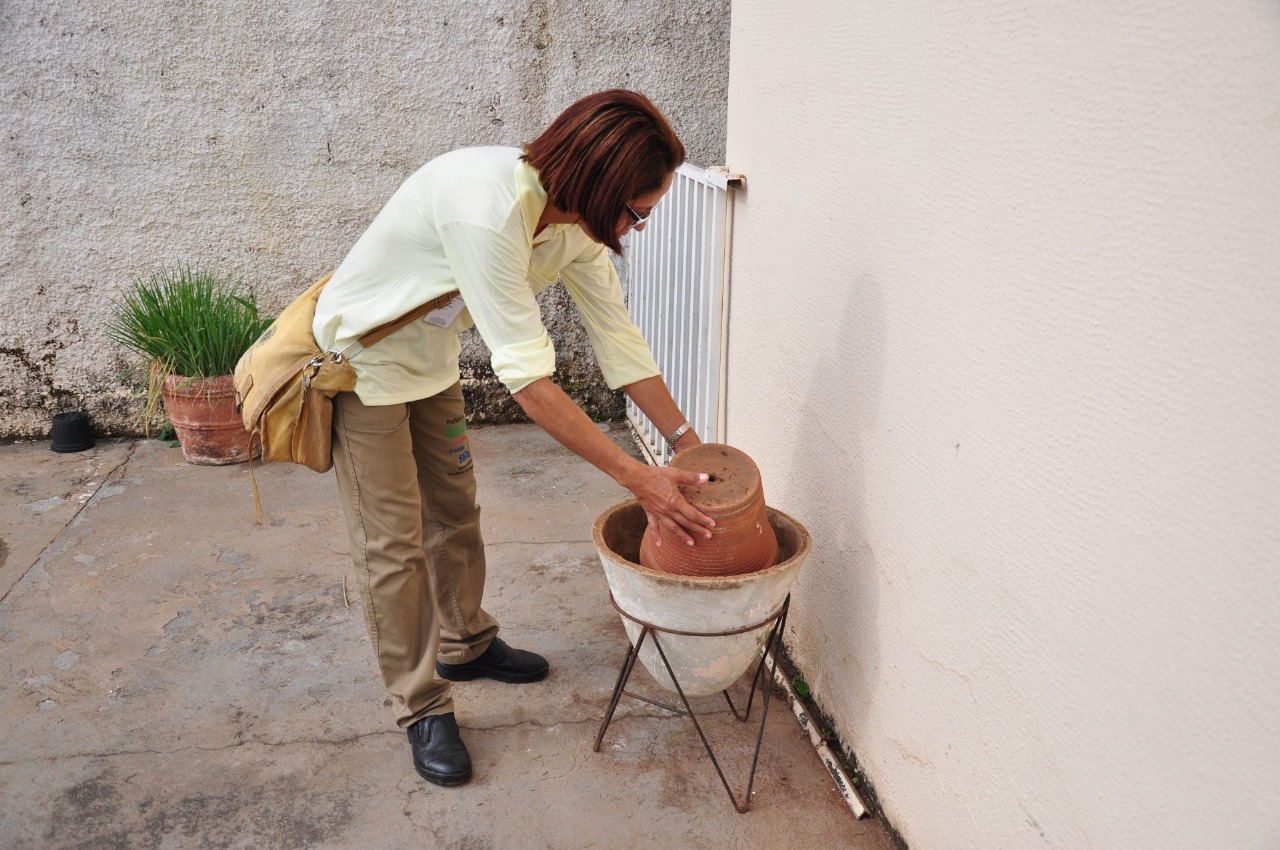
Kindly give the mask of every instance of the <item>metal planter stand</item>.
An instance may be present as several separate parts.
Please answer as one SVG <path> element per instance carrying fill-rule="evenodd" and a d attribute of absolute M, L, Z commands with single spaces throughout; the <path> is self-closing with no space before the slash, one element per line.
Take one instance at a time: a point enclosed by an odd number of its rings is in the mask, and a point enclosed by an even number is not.
<path fill-rule="evenodd" d="M 775 677 L 790 600 L 789 593 L 778 610 L 762 621 L 730 631 L 697 632 L 663 628 L 644 621 L 623 610 L 610 592 L 610 603 L 620 615 L 640 625 L 642 630 L 638 639 L 629 649 L 623 661 L 607 712 L 600 727 L 593 749 L 597 753 L 623 694 L 633 698 L 691 719 L 724 787 L 737 811 L 743 814 L 750 809 L 752 791 Z M 735 718 L 742 723 L 749 719 L 757 685 L 761 683 L 764 691 L 761 717 L 745 793 L 741 802 L 734 793 L 706 735 L 683 690 L 662 646 L 659 635 L 666 634 L 694 637 L 723 637 L 755 630 L 773 623 L 753 677 L 745 710 L 739 713 L 727 689 L 722 692 Z M 654 700 L 625 690 L 645 641 L 650 636 L 681 701 L 683 708 Z M 773 659 L 769 675 L 764 677 L 765 664 Z"/>

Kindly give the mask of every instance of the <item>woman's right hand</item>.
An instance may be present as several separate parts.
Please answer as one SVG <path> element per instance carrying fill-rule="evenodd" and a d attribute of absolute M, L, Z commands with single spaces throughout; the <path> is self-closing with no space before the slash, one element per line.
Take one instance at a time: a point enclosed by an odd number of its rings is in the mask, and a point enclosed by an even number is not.
<path fill-rule="evenodd" d="M 638 463 L 626 485 L 646 513 L 649 525 L 655 532 L 655 543 L 660 546 L 667 543 L 693 546 L 696 538 L 710 539 L 714 520 L 696 509 L 680 492 L 679 486 L 696 486 L 707 481 L 707 475 L 669 467 L 656 467 Z"/>

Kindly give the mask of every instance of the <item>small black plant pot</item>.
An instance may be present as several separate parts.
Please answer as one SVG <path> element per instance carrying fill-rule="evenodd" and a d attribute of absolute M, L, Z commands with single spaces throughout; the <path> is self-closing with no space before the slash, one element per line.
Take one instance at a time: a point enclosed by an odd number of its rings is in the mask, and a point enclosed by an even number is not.
<path fill-rule="evenodd" d="M 52 421 L 52 451 L 62 453 L 80 452 L 94 447 L 95 442 L 92 436 L 88 414 L 82 411 L 55 414 Z"/>

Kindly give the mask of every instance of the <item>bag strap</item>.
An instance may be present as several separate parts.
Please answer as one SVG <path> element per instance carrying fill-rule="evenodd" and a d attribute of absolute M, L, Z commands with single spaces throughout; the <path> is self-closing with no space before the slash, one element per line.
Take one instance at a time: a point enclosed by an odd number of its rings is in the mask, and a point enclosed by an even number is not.
<path fill-rule="evenodd" d="M 446 306 L 461 293 L 457 289 L 425 303 L 399 318 L 375 327 L 344 348 L 340 353 L 343 357 L 350 358 L 395 332 L 435 310 Z"/>

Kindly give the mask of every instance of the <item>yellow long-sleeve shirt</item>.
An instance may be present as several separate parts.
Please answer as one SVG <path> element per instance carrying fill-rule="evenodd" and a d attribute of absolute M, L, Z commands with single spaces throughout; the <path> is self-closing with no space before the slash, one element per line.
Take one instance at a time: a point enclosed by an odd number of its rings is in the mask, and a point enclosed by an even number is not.
<path fill-rule="evenodd" d="M 533 168 L 520 161 L 517 148 L 484 147 L 455 150 L 430 161 L 401 185 L 344 259 L 319 299 L 312 331 L 323 350 L 339 350 L 369 330 L 404 314 L 425 301 L 459 289 L 467 309 L 445 329 L 419 320 L 351 358 L 357 377 L 356 392 L 365 405 L 395 404 L 432 396 L 459 380 L 459 333 L 474 324 L 491 351 L 493 371 L 512 393 L 554 372 L 554 350 L 534 297 L 561 277 L 578 308 L 607 384 L 613 389 L 660 373 L 648 346 L 626 311 L 617 275 L 605 249 L 576 225 L 551 225 L 533 237 L 548 198 Z"/>

